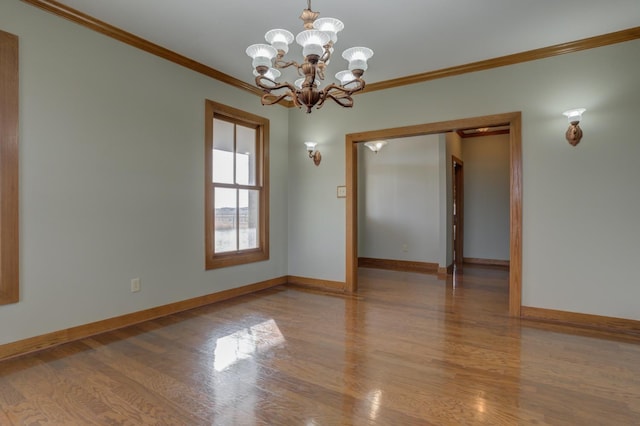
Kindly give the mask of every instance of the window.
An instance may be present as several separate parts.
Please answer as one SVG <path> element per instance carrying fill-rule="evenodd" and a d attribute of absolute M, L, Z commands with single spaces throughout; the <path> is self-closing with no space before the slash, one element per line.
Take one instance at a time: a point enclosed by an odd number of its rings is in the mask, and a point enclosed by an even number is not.
<path fill-rule="evenodd" d="M 0 195 L 1 199 L 0 208 L 0 304 L 14 303 L 19 301 L 19 246 L 18 169 L 18 103 L 19 99 L 18 78 L 18 37 L 0 30 Z"/>
<path fill-rule="evenodd" d="M 211 269 L 265 260 L 269 258 L 268 223 L 268 146 L 269 120 L 208 100 L 205 106 L 206 123 L 205 132 L 205 220 L 206 268 Z"/>

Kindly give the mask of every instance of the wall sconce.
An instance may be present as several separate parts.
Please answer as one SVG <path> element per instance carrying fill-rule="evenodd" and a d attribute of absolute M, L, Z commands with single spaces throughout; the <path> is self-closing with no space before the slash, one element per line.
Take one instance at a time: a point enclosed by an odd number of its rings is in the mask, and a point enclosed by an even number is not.
<path fill-rule="evenodd" d="M 313 142 L 304 142 L 305 145 L 308 153 L 309 158 L 312 158 L 315 165 L 317 166 L 320 164 L 321 160 L 321 154 L 320 152 L 316 150 L 316 147 L 317 143 Z"/>
<path fill-rule="evenodd" d="M 579 123 L 581 120 L 582 114 L 587 110 L 584 108 L 578 108 L 574 109 L 568 110 L 562 113 L 567 117 L 570 124 L 565 134 L 566 139 L 572 146 L 576 146 L 580 141 L 583 135 L 582 129 L 579 127 Z"/>
<path fill-rule="evenodd" d="M 379 141 L 367 142 L 363 144 L 372 151 L 377 154 L 387 143 L 387 141 L 381 140 L 383 141 Z"/>

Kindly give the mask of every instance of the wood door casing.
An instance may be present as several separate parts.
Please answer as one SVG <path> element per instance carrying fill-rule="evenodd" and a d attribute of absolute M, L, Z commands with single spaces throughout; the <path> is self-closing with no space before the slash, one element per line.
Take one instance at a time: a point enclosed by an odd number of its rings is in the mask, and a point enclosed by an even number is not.
<path fill-rule="evenodd" d="M 521 111 L 513 112 L 401 127 L 347 134 L 345 138 L 345 173 L 347 194 L 346 201 L 345 264 L 345 288 L 348 293 L 355 293 L 358 287 L 357 266 L 357 238 L 358 234 L 357 223 L 357 172 L 357 144 L 362 142 L 430 134 L 446 133 L 462 128 L 487 127 L 502 125 L 509 125 L 510 153 L 510 249 L 509 314 L 513 317 L 521 317 L 522 285 L 522 168 Z"/>

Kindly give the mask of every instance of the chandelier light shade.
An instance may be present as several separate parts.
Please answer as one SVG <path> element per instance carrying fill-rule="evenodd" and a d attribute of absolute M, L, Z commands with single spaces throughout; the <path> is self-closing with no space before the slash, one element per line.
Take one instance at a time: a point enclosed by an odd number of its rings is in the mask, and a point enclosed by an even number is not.
<path fill-rule="evenodd" d="M 340 20 L 333 18 L 326 17 L 328 18 L 319 18 L 314 21 L 313 26 L 316 29 L 322 31 L 326 33 L 330 36 L 332 43 L 337 43 L 337 33 L 344 29 L 344 24 Z"/>
<path fill-rule="evenodd" d="M 368 68 L 367 61 L 369 59 L 373 56 L 373 51 L 365 47 L 354 47 L 344 51 L 342 55 L 349 63 L 349 67 L 348 67 L 350 71 L 360 70 L 364 71 Z"/>
<path fill-rule="evenodd" d="M 268 43 L 277 51 L 282 51 L 286 54 L 289 49 L 288 45 L 292 43 L 294 39 L 293 33 L 283 29 L 274 29 L 269 31 L 265 34 L 265 38 Z M 250 56 L 249 52 L 247 52 Z"/>
<path fill-rule="evenodd" d="M 257 69 L 265 66 L 270 67 L 273 59 L 278 53 L 276 49 L 269 45 L 263 44 L 255 44 L 247 47 L 246 53 L 253 59 L 252 63 L 253 67 L 257 70 Z"/>
<path fill-rule="evenodd" d="M 305 107 L 308 114 L 313 107 L 320 108 L 328 97 L 343 107 L 349 108 L 353 106 L 352 94 L 364 90 L 366 84 L 362 77 L 368 66 L 367 62 L 373 55 L 373 51 L 365 47 L 353 47 L 344 51 L 342 57 L 348 61 L 348 70 L 338 72 L 335 76 L 338 82 L 329 84 L 322 88 L 320 83 L 325 77 L 325 70 L 330 61 L 339 32 L 344 29 L 344 25 L 340 20 L 333 18 L 318 18 L 319 13 L 311 10 L 311 1 L 307 0 L 307 6 L 300 17 L 304 23 L 304 30 L 294 37 L 292 33 L 283 29 L 274 29 L 267 32 L 264 37 L 268 44 L 255 44 L 248 47 L 246 53 L 252 60 L 256 84 L 264 93 L 261 101 L 263 105 L 273 105 L 283 100 L 290 101 L 299 108 Z M 294 83 L 285 82 L 281 83 L 277 81 L 281 74 L 279 69 L 294 67 L 302 78 Z M 302 47 L 303 63 L 285 60 L 285 56 L 289 51 L 289 46 L 294 40 Z"/>
<path fill-rule="evenodd" d="M 355 76 L 348 70 L 344 70 L 335 74 L 335 78 L 340 81 L 341 85 L 346 88 L 347 87 L 354 87 L 358 84 L 355 80 Z"/>

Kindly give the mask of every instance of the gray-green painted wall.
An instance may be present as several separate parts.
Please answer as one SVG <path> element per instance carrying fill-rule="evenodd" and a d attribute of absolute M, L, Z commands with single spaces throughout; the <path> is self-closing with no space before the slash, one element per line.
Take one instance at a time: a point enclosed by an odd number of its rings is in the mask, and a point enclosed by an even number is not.
<path fill-rule="evenodd" d="M 510 260 L 510 229 L 509 225 L 510 215 L 510 158 L 509 135 L 496 135 L 483 137 L 467 138 L 462 140 L 464 184 L 464 238 L 463 256 L 469 258 L 495 260 Z"/>
<path fill-rule="evenodd" d="M 441 263 L 440 234 L 442 225 L 440 221 L 440 186 L 446 183 L 440 181 L 440 135 L 423 135 L 392 140 L 376 155 L 363 145 L 359 146 L 358 217 L 359 256 L 380 259 L 388 259 L 434 263 Z"/>

